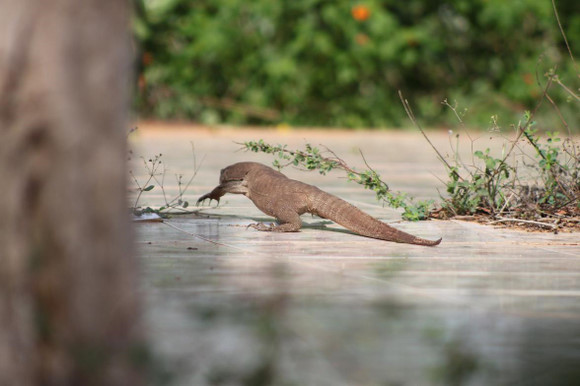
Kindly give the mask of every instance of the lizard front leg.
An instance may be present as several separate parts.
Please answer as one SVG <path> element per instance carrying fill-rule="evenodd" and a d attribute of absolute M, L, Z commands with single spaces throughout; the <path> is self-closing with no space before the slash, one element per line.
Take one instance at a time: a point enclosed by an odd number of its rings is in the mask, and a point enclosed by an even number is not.
<path fill-rule="evenodd" d="M 219 205 L 220 198 L 227 193 L 238 194 L 245 194 L 247 191 L 246 185 L 245 185 L 243 180 L 231 180 L 223 183 L 219 185 L 210 192 L 200 197 L 197 201 L 197 205 L 198 205 L 207 199 L 211 200 L 216 200 Z"/>
<path fill-rule="evenodd" d="M 227 193 L 219 186 L 215 188 L 209 193 L 203 195 L 197 200 L 196 205 L 198 205 L 203 202 L 207 199 L 209 199 L 211 206 L 211 201 L 213 200 L 217 201 L 218 205 L 219 205 L 220 198 Z"/>

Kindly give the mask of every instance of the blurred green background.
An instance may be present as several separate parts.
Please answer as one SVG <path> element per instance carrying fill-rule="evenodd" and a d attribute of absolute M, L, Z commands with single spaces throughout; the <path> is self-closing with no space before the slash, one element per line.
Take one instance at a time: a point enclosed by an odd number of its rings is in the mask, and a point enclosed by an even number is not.
<path fill-rule="evenodd" d="M 471 126 L 488 128 L 491 115 L 497 115 L 500 125 L 516 121 L 525 109 L 531 109 L 541 97 L 547 71 L 555 67 L 560 79 L 577 93 L 579 78 L 556 22 L 551 0 L 463 0 L 441 1 L 424 0 L 346 1 L 304 0 L 278 1 L 260 0 L 139 0 L 134 24 L 135 34 L 139 42 L 136 110 L 141 118 L 189 120 L 206 124 L 280 125 L 363 128 L 401 127 L 410 125 L 397 94 L 400 89 L 414 108 L 417 116 L 425 126 L 446 126 L 456 121 L 451 110 L 440 104 L 445 98 L 462 112 L 467 108 L 466 122 Z M 574 54 L 580 52 L 580 12 L 577 0 L 557 0 L 559 16 Z M 557 84 L 549 92 L 571 127 L 578 127 L 579 119 L 576 106 Z M 547 126 L 558 124 L 559 118 L 551 106 L 543 106 L 537 118 Z"/>

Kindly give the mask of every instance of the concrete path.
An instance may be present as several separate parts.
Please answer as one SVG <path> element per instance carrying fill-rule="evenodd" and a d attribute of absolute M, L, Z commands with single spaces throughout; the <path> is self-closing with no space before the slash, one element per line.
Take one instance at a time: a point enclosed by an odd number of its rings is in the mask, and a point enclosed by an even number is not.
<path fill-rule="evenodd" d="M 305 228 L 297 234 L 268 234 L 245 228 L 254 221 L 272 221 L 243 196 L 224 196 L 219 207 L 204 207 L 198 215 L 175 217 L 163 223 L 137 224 L 139 251 L 143 264 L 143 289 L 147 297 L 149 328 L 156 347 L 168 363 L 178 385 L 571 385 L 580 383 L 580 235 L 518 232 L 458 221 L 401 222 L 399 212 L 377 205 L 372 193 L 344 181 L 337 172 L 327 176 L 287 168 L 283 172 L 343 198 L 393 226 L 425 238 L 443 237 L 442 244 L 433 248 L 383 242 L 356 236 L 325 220 L 304 216 Z M 413 132 L 302 132 L 170 127 L 161 132 L 151 124 L 142 126 L 133 139 L 133 153 L 148 158 L 160 153 L 166 168 L 164 188 L 169 196 L 178 191 L 174 174 L 191 175 L 193 167 L 190 141 L 194 143 L 198 164 L 205 157 L 185 198 L 192 202 L 217 185 L 220 169 L 234 162 L 249 160 L 271 164 L 272 157 L 241 152 L 235 142 L 261 139 L 294 147 L 325 144 L 353 166 L 364 167 L 358 149 L 394 190 L 406 191 L 420 198 L 437 198 L 445 172 L 421 134 Z M 448 133 L 432 133 L 432 140 L 443 152 L 450 152 Z M 158 188 L 145 195 L 143 203 L 160 206 L 164 200 Z M 475 145 L 485 148 L 490 141 L 484 133 Z M 470 142 L 464 143 L 459 153 L 469 158 Z M 137 161 L 133 172 L 141 177 L 145 174 Z"/>

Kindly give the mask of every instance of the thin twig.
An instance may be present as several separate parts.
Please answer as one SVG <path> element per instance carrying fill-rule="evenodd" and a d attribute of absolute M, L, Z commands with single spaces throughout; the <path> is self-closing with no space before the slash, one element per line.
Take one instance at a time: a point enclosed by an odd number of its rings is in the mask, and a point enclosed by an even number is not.
<path fill-rule="evenodd" d="M 556 112 L 562 123 L 565 127 L 568 133 L 568 136 L 571 137 L 572 135 L 570 128 L 568 124 L 562 114 L 558 106 L 548 94 L 545 95 L 545 96 L 552 106 Z"/>
<path fill-rule="evenodd" d="M 463 120 L 457 111 L 457 102 L 455 102 L 455 106 L 450 105 L 447 100 L 446 98 L 442 103 L 443 105 L 447 106 L 451 109 L 459 123 L 460 127 L 465 133 L 472 142 L 473 142 L 473 140 L 470 135 L 469 131 L 467 129 L 463 121 Z"/>
<path fill-rule="evenodd" d="M 513 222 L 530 224 L 539 226 L 544 227 L 548 227 L 552 229 L 557 229 L 559 225 L 546 223 L 530 220 L 519 219 L 513 218 L 505 218 L 501 217 L 496 220 L 488 223 L 489 225 L 493 225 L 498 223 L 509 222 Z"/>
<path fill-rule="evenodd" d="M 580 102 L 580 96 L 576 94 L 573 90 L 569 88 L 556 76 L 554 76 L 554 81 L 559 85 L 569 94 L 578 101 Z"/>
<path fill-rule="evenodd" d="M 453 169 L 430 140 L 414 115 L 409 103 L 403 96 L 402 92 L 399 89 L 398 93 L 401 101 L 408 116 L 412 122 L 419 130 L 430 145 L 434 150 L 439 158 L 446 166 L 449 170 L 453 170 Z M 458 177 L 463 180 L 459 175 Z"/>
<path fill-rule="evenodd" d="M 512 193 L 508 199 L 504 201 L 506 202 L 504 204 L 498 213 L 502 214 L 504 210 L 509 203 L 511 199 L 512 199 L 515 194 L 515 192 L 512 192 Z"/>
<path fill-rule="evenodd" d="M 136 126 L 134 127 L 129 129 L 127 133 L 127 137 L 129 137 L 129 135 L 138 130 L 138 127 Z"/>
<path fill-rule="evenodd" d="M 139 192 L 135 201 L 133 208 L 136 208 L 141 196 L 144 191 L 148 186 L 152 179 L 154 179 L 155 174 L 157 167 L 155 161 L 150 169 L 147 163 L 143 157 L 141 157 L 145 166 L 145 167 L 149 174 L 149 176 L 143 187 L 140 186 L 131 171 L 131 174 L 139 187 Z"/>
<path fill-rule="evenodd" d="M 184 187 L 182 187 L 181 180 L 182 175 L 175 175 L 178 183 L 178 192 L 177 196 L 173 198 L 170 202 L 166 203 L 167 207 L 171 209 L 175 209 L 177 204 L 174 203 L 178 202 L 179 204 L 179 200 L 182 200 L 183 196 L 190 186 L 195 177 L 196 177 L 199 170 L 205 159 L 205 154 L 198 166 L 197 159 L 195 153 L 195 148 L 193 142 L 191 142 L 193 162 L 193 173 L 191 177 Z"/>
<path fill-rule="evenodd" d="M 555 2 L 555 0 L 552 0 L 552 4 L 557 23 L 567 48 L 569 54 L 576 69 L 576 72 L 578 72 L 578 67 L 576 63 L 572 52 L 565 33 L 561 23 Z"/>
<path fill-rule="evenodd" d="M 460 164 L 466 172 L 473 178 L 474 176 L 471 170 L 465 163 L 462 159 L 459 154 L 459 134 L 455 135 L 456 140 L 456 144 L 454 148 L 451 138 L 451 135 L 449 135 L 449 145 L 454 154 L 454 159 L 456 167 Z M 465 131 L 471 142 L 471 151 L 472 163 L 475 168 L 475 162 L 473 158 L 473 145 L 474 141 L 468 133 L 466 129 Z"/>
<path fill-rule="evenodd" d="M 156 176 L 153 177 L 155 182 L 157 183 L 161 190 L 163 195 L 163 198 L 165 202 L 166 206 L 169 206 L 167 199 L 166 192 L 164 188 L 164 179 L 166 171 L 165 166 L 163 166 L 163 170 L 161 173 L 161 181 L 158 180 Z"/>
<path fill-rule="evenodd" d="M 323 159 L 332 162 L 336 162 L 338 167 L 339 168 L 350 173 L 351 173 L 359 175 L 361 174 L 357 172 L 348 166 L 349 165 L 332 150 L 326 146 L 322 144 L 318 144 L 325 149 L 325 151 L 331 153 L 334 158 L 325 158 Z"/>
<path fill-rule="evenodd" d="M 527 120 L 522 127 L 520 122 L 517 129 L 518 133 L 515 139 L 513 140 L 512 145 L 508 151 L 502 159 L 503 164 L 511 154 L 518 142 L 521 137 L 525 132 L 528 127 L 532 124 L 533 118 L 538 110 L 542 104 L 552 83 L 552 77 L 550 77 L 543 91 L 542 99 L 540 98 L 533 111 L 531 111 Z"/>
<path fill-rule="evenodd" d="M 379 175 L 368 163 L 361 149 L 360 148 L 358 149 L 362 159 L 366 166 L 374 175 L 378 177 Z M 378 178 L 378 179 L 384 186 L 386 191 L 390 191 L 389 185 L 385 183 L 382 179 Z"/>

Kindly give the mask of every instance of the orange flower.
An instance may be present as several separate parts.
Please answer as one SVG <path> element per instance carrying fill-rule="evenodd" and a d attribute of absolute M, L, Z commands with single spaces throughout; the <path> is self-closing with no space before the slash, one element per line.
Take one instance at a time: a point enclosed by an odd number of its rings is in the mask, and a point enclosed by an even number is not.
<path fill-rule="evenodd" d="M 357 5 L 352 8 L 351 12 L 354 19 L 358 21 L 364 21 L 368 19 L 370 15 L 370 11 L 368 7 L 363 5 Z"/>

